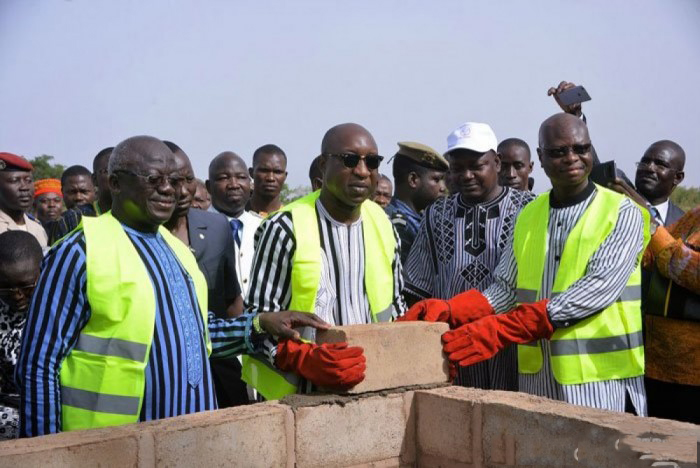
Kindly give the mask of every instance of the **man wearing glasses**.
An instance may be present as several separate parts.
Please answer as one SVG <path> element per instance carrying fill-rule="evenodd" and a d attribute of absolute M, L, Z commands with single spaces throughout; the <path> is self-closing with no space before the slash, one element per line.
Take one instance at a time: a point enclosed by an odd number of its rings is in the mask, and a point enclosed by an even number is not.
<path fill-rule="evenodd" d="M 627 197 L 591 183 L 588 178 L 592 167 L 591 142 L 585 122 L 569 114 L 557 114 L 544 121 L 540 128 L 538 153 L 542 167 L 552 183 L 552 190 L 539 196 L 521 211 L 516 221 L 512 243 L 505 251 L 496 269 L 494 283 L 484 291 L 480 304 L 451 311 L 451 315 L 461 314 L 462 322 L 473 321 L 443 335 L 444 349 L 451 362 L 465 367 L 489 358 L 502 349 L 517 343 L 520 391 L 585 406 L 623 412 L 628 396 L 638 415 L 647 415 L 644 385 L 644 355 L 642 335 L 640 259 L 649 238 L 649 215 Z"/>
<path fill-rule="evenodd" d="M 256 250 L 246 304 L 251 308 L 266 312 L 293 310 L 314 313 L 332 325 L 350 325 L 389 321 L 405 312 L 405 304 L 401 295 L 402 286 L 400 252 L 400 243 L 385 212 L 369 199 L 377 184 L 379 166 L 381 161 L 374 138 L 365 128 L 352 122 L 331 127 L 322 139 L 320 167 L 323 178 L 322 188 L 288 205 L 264 221 L 257 233 Z M 290 393 L 307 390 L 306 382 L 295 380 L 289 376 L 267 373 L 263 362 L 244 356 L 243 378 L 267 399 L 276 399 Z M 301 335 L 313 340 L 313 330 L 308 329 Z"/>
<path fill-rule="evenodd" d="M 189 248 L 162 226 L 173 215 L 185 177 L 176 172 L 173 154 L 163 142 L 150 136 L 131 137 L 115 147 L 109 162 L 109 184 L 112 195 L 112 210 L 97 218 L 83 217 L 82 226 L 58 243 L 45 258 L 29 312 L 16 373 L 21 395 L 20 436 L 33 436 L 57 432 L 119 425 L 217 409 L 209 357 L 226 357 L 255 352 L 263 354 L 274 364 L 329 385 L 327 367 L 334 378 L 341 358 L 364 367 L 361 348 L 345 348 L 339 357 L 335 349 L 309 346 L 303 360 L 290 351 L 283 340 L 277 346 L 274 337 L 295 339 L 299 335 L 290 328 L 296 326 L 328 327 L 315 316 L 287 311 L 275 314 L 246 314 L 233 318 L 217 318 L 208 310 L 206 280 Z"/>

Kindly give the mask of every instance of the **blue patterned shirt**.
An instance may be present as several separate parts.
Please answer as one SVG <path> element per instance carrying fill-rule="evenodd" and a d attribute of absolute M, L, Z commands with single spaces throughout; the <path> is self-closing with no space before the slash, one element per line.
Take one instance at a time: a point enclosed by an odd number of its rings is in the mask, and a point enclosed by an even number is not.
<path fill-rule="evenodd" d="M 144 421 L 215 409 L 217 405 L 207 352 L 205 327 L 196 297 L 193 281 L 160 234 L 139 232 L 124 226 L 125 231 L 142 259 L 154 288 L 156 303 L 154 335 L 145 371 L 144 397 L 139 420 Z M 41 274 L 29 311 L 16 373 L 21 395 L 20 436 L 34 436 L 61 431 L 61 395 L 59 376 L 60 365 L 74 347 L 81 331 L 91 317 L 91 310 L 86 295 L 86 245 L 83 231 L 77 231 L 52 248 L 42 263 Z M 271 359 L 275 344 L 263 336 L 251 336 L 252 312 L 233 319 L 218 319 L 209 311 L 208 327 L 213 349 L 212 357 L 225 357 L 245 353 L 263 353 Z"/>

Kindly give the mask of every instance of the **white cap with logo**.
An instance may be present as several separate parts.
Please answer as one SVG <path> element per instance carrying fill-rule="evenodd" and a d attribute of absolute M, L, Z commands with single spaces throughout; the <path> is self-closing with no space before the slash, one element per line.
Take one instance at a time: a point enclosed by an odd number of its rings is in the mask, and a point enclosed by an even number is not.
<path fill-rule="evenodd" d="M 445 154 L 458 149 L 465 149 L 480 153 L 484 153 L 490 150 L 496 151 L 498 143 L 495 134 L 488 124 L 475 122 L 466 122 L 459 127 L 447 137 L 447 150 Z"/>

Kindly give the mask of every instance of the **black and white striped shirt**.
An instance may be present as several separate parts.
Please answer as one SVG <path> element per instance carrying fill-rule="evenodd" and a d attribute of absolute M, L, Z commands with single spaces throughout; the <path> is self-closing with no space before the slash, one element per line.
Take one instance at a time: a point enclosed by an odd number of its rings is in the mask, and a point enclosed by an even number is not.
<path fill-rule="evenodd" d="M 619 298 L 637 264 L 639 255 L 644 247 L 643 231 L 644 225 L 640 209 L 626 198 L 620 206 L 618 221 L 613 230 L 589 260 L 586 274 L 562 293 L 551 299 L 547 307 L 549 318 L 556 327 L 570 326 L 606 308 Z M 561 385 L 554 379 L 550 362 L 550 344 L 548 340 L 540 340 L 543 353 L 543 367 L 537 374 L 519 374 L 519 390 L 525 392 L 584 406 L 617 411 L 625 411 L 625 396 L 628 391 L 638 415 L 647 415 L 643 376 L 573 385 Z M 542 297 L 550 297 L 562 253 L 568 236 L 597 193 L 592 184 L 576 203 L 557 207 L 550 202 L 548 229 L 548 248 L 541 288 Z M 496 271 L 494 283 L 483 293 L 497 312 L 504 312 L 516 306 L 516 293 L 517 264 L 512 243 L 504 252 Z"/>
<path fill-rule="evenodd" d="M 318 199 L 316 205 L 322 262 L 320 282 L 314 311 L 320 318 L 333 325 L 367 324 L 371 322 L 370 307 L 365 288 L 365 275 L 364 244 L 361 218 L 349 226 L 332 218 Z M 256 246 L 251 275 L 251 283 L 246 302 L 248 308 L 262 312 L 272 312 L 288 310 L 291 300 L 291 280 L 292 262 L 296 246 L 291 212 L 280 212 L 265 220 L 256 233 Z M 394 273 L 393 310 L 394 318 L 405 313 L 406 306 L 401 293 L 403 286 L 400 256 L 400 242 L 395 231 L 396 246 L 392 268 Z"/>
<path fill-rule="evenodd" d="M 535 198 L 534 194 L 505 187 L 495 199 L 484 203 L 472 204 L 464 202 L 459 194 L 437 200 L 427 209 L 405 266 L 406 283 L 405 291 L 420 298 L 435 298 L 448 299 L 469 289 L 485 290 L 493 280 L 493 273 L 501 257 L 502 252 L 510 243 L 517 215 L 526 204 Z M 460 383 L 467 386 L 488 389 L 517 390 L 517 350 L 513 347 L 503 351 L 488 361 L 460 369 Z"/>

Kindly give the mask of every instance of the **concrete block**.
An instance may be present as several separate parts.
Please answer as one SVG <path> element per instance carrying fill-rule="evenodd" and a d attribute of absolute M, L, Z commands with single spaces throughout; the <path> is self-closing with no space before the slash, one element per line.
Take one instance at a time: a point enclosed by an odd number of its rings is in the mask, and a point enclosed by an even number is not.
<path fill-rule="evenodd" d="M 316 343 L 327 343 L 348 342 L 351 346 L 363 346 L 367 364 L 365 379 L 348 393 L 358 393 L 416 385 L 443 383 L 449 380 L 448 366 L 442 352 L 441 335 L 450 328 L 444 323 L 411 322 L 388 323 L 334 327 L 326 331 L 317 331 Z"/>
<path fill-rule="evenodd" d="M 681 466 L 691 466 L 696 460 L 696 445 L 700 437 L 700 426 L 672 421 L 649 418 L 640 418 L 632 415 L 582 407 L 516 392 L 487 391 L 457 387 L 446 387 L 424 391 L 417 391 L 414 397 L 418 421 L 418 465 L 427 466 L 426 455 L 447 458 L 451 461 L 467 461 L 450 452 L 449 445 L 441 447 L 442 438 L 424 426 L 425 412 L 432 413 L 427 417 L 441 420 L 445 426 L 443 432 L 449 435 L 450 430 L 457 432 L 469 425 L 464 422 L 466 416 L 450 420 L 435 412 L 440 410 L 441 404 L 454 410 L 472 408 L 471 430 L 474 447 L 472 463 L 477 466 L 650 466 L 652 461 L 669 462 Z"/>
<path fill-rule="evenodd" d="M 139 460 L 139 434 L 117 428 L 88 431 L 79 431 L 45 436 L 29 439 L 22 439 L 4 442 L 0 443 L 0 467 L 4 468 L 35 467 L 70 467 L 83 468 L 99 466 L 109 468 L 113 467 L 138 466 Z"/>
<path fill-rule="evenodd" d="M 206 412 L 154 422 L 146 429 L 153 434 L 155 462 L 158 467 L 193 466 L 220 467 L 229 466 L 254 467 L 268 467 L 293 466 L 294 462 L 293 454 L 288 453 L 288 433 L 291 429 L 286 426 L 291 423 L 290 409 L 284 405 L 260 404 L 233 408 L 210 412 Z"/>
<path fill-rule="evenodd" d="M 479 404 L 465 399 L 450 398 L 442 394 L 437 394 L 430 391 L 417 391 L 414 396 L 417 426 L 417 447 L 420 466 L 428 466 L 426 460 L 438 459 L 444 462 L 449 461 L 455 466 L 474 463 L 474 452 L 480 444 L 480 411 Z M 455 388 L 448 386 L 445 390 Z"/>
<path fill-rule="evenodd" d="M 359 397 L 342 404 L 324 404 L 317 406 L 301 406 L 294 408 L 295 417 L 296 461 L 298 467 L 354 466 L 398 459 L 402 454 L 402 450 L 414 444 L 406 430 L 407 422 L 411 414 L 406 414 L 404 394 L 397 393 L 384 396 Z"/>

